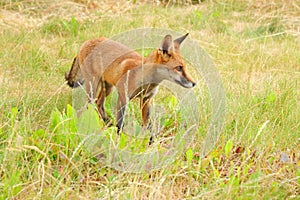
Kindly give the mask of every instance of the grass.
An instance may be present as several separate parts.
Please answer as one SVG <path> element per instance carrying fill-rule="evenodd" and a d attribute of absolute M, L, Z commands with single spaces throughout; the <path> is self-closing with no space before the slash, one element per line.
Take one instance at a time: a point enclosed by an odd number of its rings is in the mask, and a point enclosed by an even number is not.
<path fill-rule="evenodd" d="M 271 3 L 259 1 L 206 1 L 196 4 L 184 3 L 179 5 L 175 3 L 163 4 L 125 1 L 121 4 L 95 1 L 30 1 L 4 1 L 0 3 L 0 69 L 0 199 L 94 199 L 255 199 L 298 199 L 300 194 L 300 115 L 299 108 L 300 84 L 300 34 L 299 1 L 286 1 L 276 0 Z M 190 32 L 190 37 L 195 40 L 211 55 L 220 74 L 226 91 L 227 112 L 224 128 L 216 146 L 205 158 L 200 159 L 199 154 L 211 115 L 208 99 L 207 90 L 199 87 L 195 92 L 202 92 L 203 96 L 198 96 L 200 116 L 199 133 L 191 145 L 176 160 L 173 164 L 150 173 L 127 173 L 109 168 L 99 161 L 81 144 L 85 130 L 76 128 L 76 120 L 90 121 L 91 128 L 104 130 L 104 138 L 116 140 L 114 128 L 107 129 L 93 116 L 93 112 L 87 113 L 85 119 L 77 119 L 68 105 L 72 103 L 72 92 L 64 83 L 64 74 L 70 67 L 73 59 L 83 41 L 102 35 L 108 37 L 139 27 L 151 27 L 172 29 L 183 33 Z M 165 104 L 170 124 L 183 122 L 175 103 L 164 102 L 163 92 L 159 92 L 157 101 Z M 120 148 L 130 148 L 136 151 L 147 151 L 146 142 L 132 141 L 125 135 L 120 138 Z M 163 137 L 167 139 L 175 135 L 171 124 Z M 134 102 L 130 107 L 135 117 L 137 115 Z M 114 113 L 113 106 L 108 103 L 107 107 Z M 108 102 L 115 102 L 116 95 Z M 164 148 L 163 142 L 158 148 Z"/>

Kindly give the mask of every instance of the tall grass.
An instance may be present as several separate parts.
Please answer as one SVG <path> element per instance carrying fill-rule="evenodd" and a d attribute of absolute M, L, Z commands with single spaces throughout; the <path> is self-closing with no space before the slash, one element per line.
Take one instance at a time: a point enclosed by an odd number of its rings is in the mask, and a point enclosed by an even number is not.
<path fill-rule="evenodd" d="M 300 68 L 299 1 L 274 1 L 270 2 L 254 1 L 202 1 L 193 5 L 188 1 L 182 4 L 153 2 L 125 1 L 117 3 L 90 1 L 2 1 L 0 13 L 0 94 L 0 195 L 1 199 L 31 199 L 35 198 L 48 199 L 90 199 L 94 198 L 105 199 L 237 199 L 270 199 L 298 199 L 300 194 L 300 131 L 299 92 Z M 204 158 L 200 158 L 199 154 L 210 118 L 209 98 L 204 91 L 204 97 L 199 97 L 199 108 L 201 112 L 199 124 L 199 135 L 184 153 L 171 165 L 150 173 L 145 172 L 136 174 L 117 171 L 104 165 L 104 161 L 92 155 L 82 144 L 82 138 L 86 137 L 84 130 L 78 131 L 72 109 L 67 104 L 72 104 L 72 91 L 64 83 L 64 72 L 70 68 L 72 60 L 83 41 L 102 35 L 108 37 L 124 31 L 141 27 L 166 28 L 190 34 L 212 57 L 221 75 L 227 96 L 227 114 L 224 128 L 221 136 L 213 151 Z M 129 139 L 125 136 L 120 142 L 135 144 L 136 151 L 145 151 L 147 142 L 141 143 Z M 115 130 L 112 128 L 105 132 L 105 137 L 115 137 Z M 171 119 L 180 119 L 171 105 Z M 100 121 L 97 128 L 103 128 Z M 134 102 L 131 109 L 136 111 Z M 158 99 L 163 100 L 163 94 Z M 171 134 L 163 137 L 175 136 Z"/>

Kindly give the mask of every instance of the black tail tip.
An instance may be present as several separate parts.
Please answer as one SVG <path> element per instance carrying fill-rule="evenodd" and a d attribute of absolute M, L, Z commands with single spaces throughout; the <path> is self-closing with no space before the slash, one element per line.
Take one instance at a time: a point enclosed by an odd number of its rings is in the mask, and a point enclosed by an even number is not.
<path fill-rule="evenodd" d="M 84 81 L 82 80 L 78 80 L 80 81 L 67 81 L 67 84 L 72 88 L 76 88 L 83 85 L 84 83 Z"/>
<path fill-rule="evenodd" d="M 74 88 L 74 82 L 70 82 L 68 81 L 67 83 L 69 87 Z"/>

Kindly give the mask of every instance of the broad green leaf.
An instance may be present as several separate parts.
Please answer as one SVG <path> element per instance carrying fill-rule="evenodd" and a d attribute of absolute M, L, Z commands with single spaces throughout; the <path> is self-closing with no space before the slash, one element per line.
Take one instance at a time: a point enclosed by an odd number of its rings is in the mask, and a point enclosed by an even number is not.
<path fill-rule="evenodd" d="M 67 131 L 73 133 L 77 132 L 76 124 L 77 120 L 77 117 L 76 112 L 70 104 L 68 104 L 67 107 L 67 113 L 66 111 L 67 118 L 67 122 L 66 126 Z"/>
<path fill-rule="evenodd" d="M 77 129 L 79 133 L 84 134 L 99 133 L 102 127 L 103 127 L 103 123 L 100 119 L 98 114 L 94 107 L 91 105 L 89 105 L 87 110 L 82 113 L 78 120 Z"/>
<path fill-rule="evenodd" d="M 169 108 L 170 110 L 174 110 L 177 106 L 178 105 L 178 101 L 176 97 L 173 95 L 169 98 Z"/>
<path fill-rule="evenodd" d="M 50 120 L 50 129 L 53 133 L 53 131 L 57 132 L 58 128 L 58 125 L 59 127 L 62 120 L 62 117 L 60 112 L 56 109 L 51 113 Z"/>
<path fill-rule="evenodd" d="M 192 163 L 193 157 L 193 151 L 190 147 L 186 152 L 186 156 L 188 163 L 189 167 Z"/>
<path fill-rule="evenodd" d="M 120 133 L 119 144 L 119 148 L 121 149 L 125 147 L 126 145 L 126 135 L 122 133 L 121 135 Z"/>
<path fill-rule="evenodd" d="M 228 140 L 225 146 L 225 154 L 227 158 L 228 158 L 231 151 L 233 147 L 233 143 L 232 140 Z"/>

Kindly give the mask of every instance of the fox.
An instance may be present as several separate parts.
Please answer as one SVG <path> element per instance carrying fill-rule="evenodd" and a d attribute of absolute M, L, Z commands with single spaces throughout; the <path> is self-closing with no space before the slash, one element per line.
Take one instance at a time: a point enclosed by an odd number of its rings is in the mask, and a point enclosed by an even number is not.
<path fill-rule="evenodd" d="M 150 110 L 150 103 L 152 98 L 156 95 L 160 83 L 165 80 L 173 82 L 185 88 L 192 88 L 197 84 L 188 72 L 186 64 L 180 53 L 180 49 L 181 43 L 185 40 L 189 33 L 173 40 L 171 35 L 166 35 L 163 39 L 159 48 L 156 49 L 146 57 L 142 57 L 139 53 L 120 43 L 104 37 L 101 37 L 84 42 L 77 55 L 74 59 L 70 70 L 65 73 L 65 78 L 69 86 L 74 88 L 84 84 L 88 95 L 88 102 L 95 101 L 100 116 L 107 125 L 111 122 L 104 108 L 106 97 L 110 95 L 114 86 L 117 90 L 118 94 L 116 123 L 118 134 L 123 129 L 124 117 L 126 105 L 131 99 L 140 98 L 140 107 L 142 115 L 142 126 L 148 127 L 152 123 L 149 122 Z M 150 136 L 150 144 L 152 139 Z"/>

